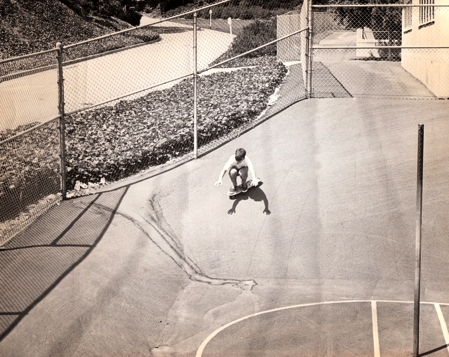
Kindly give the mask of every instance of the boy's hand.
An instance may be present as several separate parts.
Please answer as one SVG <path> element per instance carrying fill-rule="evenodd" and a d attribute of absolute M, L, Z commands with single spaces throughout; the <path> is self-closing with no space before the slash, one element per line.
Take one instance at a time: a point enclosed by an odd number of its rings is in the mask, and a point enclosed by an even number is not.
<path fill-rule="evenodd" d="M 219 181 L 215 182 L 214 186 L 222 185 L 222 180 L 217 180 Z"/>

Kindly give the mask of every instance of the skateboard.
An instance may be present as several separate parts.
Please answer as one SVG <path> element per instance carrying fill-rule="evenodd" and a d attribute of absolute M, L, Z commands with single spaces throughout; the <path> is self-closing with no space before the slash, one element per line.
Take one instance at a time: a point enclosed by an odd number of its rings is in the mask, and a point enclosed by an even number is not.
<path fill-rule="evenodd" d="M 239 194 L 245 192 L 243 191 L 242 190 L 242 185 L 238 185 L 237 187 L 237 191 L 232 193 L 229 191 L 228 190 L 228 194 L 230 198 L 234 197 Z M 260 183 L 260 179 L 259 182 L 256 186 L 253 181 L 253 180 L 249 179 L 251 180 L 246 181 L 248 190 L 246 192 L 253 187 L 258 186 Z"/>

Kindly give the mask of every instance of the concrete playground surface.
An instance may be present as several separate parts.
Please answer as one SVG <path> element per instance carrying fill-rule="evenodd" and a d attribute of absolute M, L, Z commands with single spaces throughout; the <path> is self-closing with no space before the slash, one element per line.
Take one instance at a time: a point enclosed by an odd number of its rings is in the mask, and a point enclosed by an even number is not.
<path fill-rule="evenodd" d="M 294 104 L 236 139 L 199 158 L 152 176 L 122 182 L 94 195 L 64 201 L 8 243 L 0 253 L 0 279 L 2 294 L 0 300 L 0 353 L 1 357 L 24 356 L 205 356 L 410 356 L 412 351 L 416 190 L 417 133 L 418 123 L 425 125 L 423 225 L 420 350 L 422 355 L 449 356 L 449 242 L 447 238 L 449 205 L 449 141 L 448 102 L 433 100 L 345 99 L 312 99 Z M 232 200 L 227 197 L 228 178 L 223 186 L 213 186 L 224 163 L 238 146 L 246 149 L 263 184 Z"/>

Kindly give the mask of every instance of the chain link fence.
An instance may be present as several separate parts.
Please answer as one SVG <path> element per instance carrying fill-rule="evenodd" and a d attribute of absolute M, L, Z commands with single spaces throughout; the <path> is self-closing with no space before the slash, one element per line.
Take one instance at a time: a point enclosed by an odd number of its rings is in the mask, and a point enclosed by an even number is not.
<path fill-rule="evenodd" d="M 295 11 L 277 14 L 247 1 L 238 5 L 226 0 L 161 19 L 144 18 L 143 26 L 60 47 L 62 60 L 56 61 L 58 49 L 0 62 L 0 98 L 1 108 L 0 147 L 2 160 L 0 183 L 0 245 L 61 197 L 70 197 L 96 191 L 99 186 L 169 162 L 177 162 L 197 157 L 241 134 L 292 104 L 307 98 L 349 97 L 418 98 L 433 99 L 448 96 L 448 51 L 438 24 L 447 23 L 447 8 L 432 7 L 432 11 L 406 6 L 312 6 L 306 1 Z"/>
<path fill-rule="evenodd" d="M 443 28 L 449 19 L 449 8 L 442 6 L 406 5 L 361 5 L 313 6 L 313 97 L 320 98 L 336 97 L 341 98 L 351 97 L 374 98 L 422 99 L 437 99 L 449 97 L 448 52 L 449 48 Z"/>
<path fill-rule="evenodd" d="M 61 186 L 60 163 L 60 138 L 58 108 L 58 95 L 57 50 L 51 50 L 28 56 L 24 56 L 13 60 L 0 61 L 0 209 L 0 245 L 25 227 L 46 210 L 60 199 Z"/>
<path fill-rule="evenodd" d="M 276 58 L 276 43 L 284 40 L 276 40 L 276 20 L 260 21 L 211 17 L 212 13 L 223 11 L 219 4 L 228 4 L 228 0 L 151 23 L 144 28 L 159 34 L 159 41 L 94 59 L 68 65 L 64 68 L 67 136 L 66 150 L 67 176 L 67 186 L 69 190 L 79 191 L 106 182 L 115 181 L 141 171 L 170 161 L 191 159 L 234 137 L 272 113 L 274 101 L 278 111 L 304 97 L 304 87 L 298 63 L 279 64 Z M 295 90 L 279 95 L 283 83 L 288 74 Z M 254 33 L 265 35 L 254 39 Z"/>

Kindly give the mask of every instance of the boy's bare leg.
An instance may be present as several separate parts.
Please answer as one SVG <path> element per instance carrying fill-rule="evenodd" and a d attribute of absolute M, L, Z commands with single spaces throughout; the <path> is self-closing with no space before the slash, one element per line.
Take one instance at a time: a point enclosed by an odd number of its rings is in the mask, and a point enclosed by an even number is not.
<path fill-rule="evenodd" d="M 236 169 L 233 169 L 229 170 L 229 176 L 231 180 L 234 187 L 235 188 L 237 187 L 237 183 L 238 171 Z"/>
<path fill-rule="evenodd" d="M 241 168 L 239 171 L 242 182 L 242 188 L 245 192 L 247 188 L 247 187 L 246 183 L 248 178 L 248 169 L 246 166 L 245 168 Z"/>

